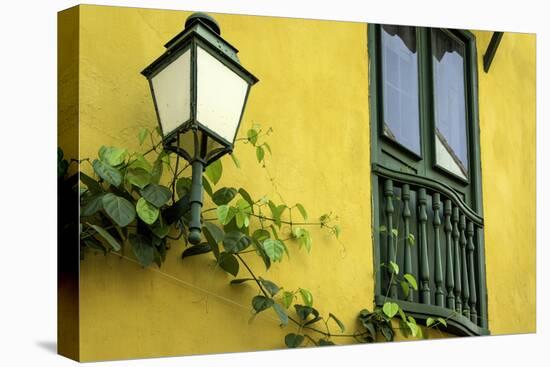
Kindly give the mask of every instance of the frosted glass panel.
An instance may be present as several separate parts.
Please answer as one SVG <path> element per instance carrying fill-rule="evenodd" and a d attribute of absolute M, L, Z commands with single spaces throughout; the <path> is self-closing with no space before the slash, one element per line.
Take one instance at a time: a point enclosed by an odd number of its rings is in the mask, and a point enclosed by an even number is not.
<path fill-rule="evenodd" d="M 190 51 L 188 50 L 181 55 L 169 65 L 152 78 L 153 89 L 162 128 L 164 135 L 168 134 L 190 118 Z"/>
<path fill-rule="evenodd" d="M 197 120 L 204 125 L 231 143 L 233 142 L 240 118 L 246 95 L 248 86 L 247 82 L 200 47 L 197 47 Z"/>
<path fill-rule="evenodd" d="M 468 176 L 468 153 L 466 115 L 464 71 L 464 58 L 465 50 L 464 45 L 440 30 L 432 30 L 432 58 L 433 62 L 436 133 L 436 161 L 438 165 L 464 178 Z"/>
<path fill-rule="evenodd" d="M 382 57 L 384 134 L 414 152 L 420 155 L 420 142 L 418 88 L 418 56 L 416 46 L 416 31 L 414 27 L 383 25 L 381 29 Z"/>

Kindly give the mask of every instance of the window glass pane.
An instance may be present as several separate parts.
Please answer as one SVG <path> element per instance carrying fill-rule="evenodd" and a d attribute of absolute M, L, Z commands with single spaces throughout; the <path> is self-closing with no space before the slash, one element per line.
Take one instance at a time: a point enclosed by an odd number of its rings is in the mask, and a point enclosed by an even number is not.
<path fill-rule="evenodd" d="M 461 177 L 466 179 L 468 175 L 468 156 L 466 114 L 464 72 L 464 61 L 465 49 L 464 45 L 442 31 L 433 29 L 432 34 L 432 53 L 434 80 L 435 117 L 436 125 L 436 161 L 438 165 Z"/>
<path fill-rule="evenodd" d="M 418 57 L 416 43 L 416 29 L 412 27 L 385 25 L 381 27 L 382 59 L 383 108 L 384 122 L 384 134 L 396 141 L 415 153 L 420 154 L 420 140 L 418 94 Z"/>

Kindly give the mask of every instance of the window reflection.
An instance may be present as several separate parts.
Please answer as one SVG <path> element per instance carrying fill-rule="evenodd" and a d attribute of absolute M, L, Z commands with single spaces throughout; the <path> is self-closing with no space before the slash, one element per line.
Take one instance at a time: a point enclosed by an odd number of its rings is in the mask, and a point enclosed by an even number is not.
<path fill-rule="evenodd" d="M 464 60 L 465 50 L 463 44 L 439 30 L 432 30 L 432 56 L 433 64 L 436 134 L 436 161 L 438 165 L 467 180 L 468 170 L 467 136 L 464 73 Z"/>
<path fill-rule="evenodd" d="M 418 63 L 416 35 L 416 29 L 412 27 L 385 25 L 381 27 L 382 57 L 383 97 L 384 134 L 416 153 L 420 155 L 420 140 L 418 94 Z"/>

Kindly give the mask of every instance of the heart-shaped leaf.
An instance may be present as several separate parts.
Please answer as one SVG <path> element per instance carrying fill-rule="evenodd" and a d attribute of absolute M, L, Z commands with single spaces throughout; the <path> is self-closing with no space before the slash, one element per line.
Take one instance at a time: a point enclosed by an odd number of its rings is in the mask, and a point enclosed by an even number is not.
<path fill-rule="evenodd" d="M 164 186 L 152 183 L 147 185 L 144 189 L 140 191 L 141 195 L 150 203 L 154 205 L 155 207 L 159 208 L 166 204 L 171 197 L 172 193 L 171 193 L 170 189 Z"/>
<path fill-rule="evenodd" d="M 392 318 L 398 313 L 399 307 L 396 303 L 390 302 L 386 302 L 383 306 L 383 311 L 385 315 L 389 318 Z"/>
<path fill-rule="evenodd" d="M 136 208 L 137 213 L 140 218 L 146 223 L 151 225 L 156 221 L 159 215 L 159 209 L 150 203 L 142 197 L 137 201 Z"/>
<path fill-rule="evenodd" d="M 213 193 L 212 199 L 216 205 L 224 205 L 229 203 L 236 196 L 237 192 L 236 188 L 231 188 L 225 187 L 220 189 Z"/>
<path fill-rule="evenodd" d="M 140 234 L 130 234 L 129 239 L 130 243 L 132 244 L 132 248 L 135 255 L 140 264 L 145 267 L 149 266 L 154 260 L 154 250 L 153 246 L 147 237 Z"/>
<path fill-rule="evenodd" d="M 115 168 L 102 161 L 95 159 L 92 164 L 92 165 L 97 175 L 107 182 L 117 187 L 122 183 L 122 176 L 118 169 Z"/>
<path fill-rule="evenodd" d="M 106 240 L 109 245 L 114 249 L 112 250 L 119 251 L 121 248 L 121 246 L 117 240 L 112 236 L 106 230 L 99 226 L 91 224 L 87 224 L 94 229 L 100 236 Z"/>
<path fill-rule="evenodd" d="M 102 204 L 103 208 L 109 217 L 120 227 L 124 227 L 131 223 L 135 218 L 135 212 L 134 205 L 127 200 L 112 193 L 108 193 L 103 196 L 102 200 Z"/>
<path fill-rule="evenodd" d="M 300 346 L 303 342 L 304 340 L 304 336 L 293 333 L 290 333 L 285 336 L 285 343 L 288 348 L 296 348 Z"/>

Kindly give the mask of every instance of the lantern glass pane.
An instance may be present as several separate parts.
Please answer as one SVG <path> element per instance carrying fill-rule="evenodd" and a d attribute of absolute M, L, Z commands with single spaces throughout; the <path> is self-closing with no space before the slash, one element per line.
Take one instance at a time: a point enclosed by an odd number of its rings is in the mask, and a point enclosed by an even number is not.
<path fill-rule="evenodd" d="M 203 125 L 230 143 L 233 143 L 240 120 L 246 97 L 248 86 L 247 82 L 228 67 L 200 47 L 197 47 L 197 120 Z"/>
<path fill-rule="evenodd" d="M 161 126 L 164 137 L 190 119 L 190 97 L 191 93 L 190 78 L 191 74 L 190 70 L 190 50 L 187 50 L 152 78 L 152 85 Z"/>

